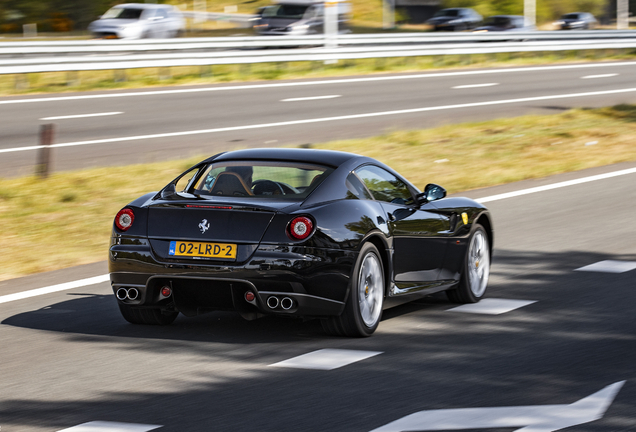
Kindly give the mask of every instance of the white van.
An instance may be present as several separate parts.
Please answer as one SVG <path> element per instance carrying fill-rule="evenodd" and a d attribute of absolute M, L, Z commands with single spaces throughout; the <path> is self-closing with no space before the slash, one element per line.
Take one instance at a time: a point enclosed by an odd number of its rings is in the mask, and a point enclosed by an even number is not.
<path fill-rule="evenodd" d="M 272 5 L 259 9 L 259 16 L 253 27 L 256 33 L 260 35 L 291 35 L 296 36 L 303 35 L 320 34 L 324 33 L 324 1 L 308 0 L 278 0 Z M 338 33 L 349 33 L 347 25 L 350 19 L 351 11 L 351 4 L 347 2 L 338 2 L 336 7 L 338 8 Z"/>
<path fill-rule="evenodd" d="M 181 34 L 185 28 L 185 21 L 181 13 L 177 8 L 170 5 L 138 3 L 130 3 L 117 5 L 108 10 L 102 17 L 88 26 L 88 30 L 96 37 L 101 38 L 137 39 L 144 38 L 164 38 L 175 37 Z"/>

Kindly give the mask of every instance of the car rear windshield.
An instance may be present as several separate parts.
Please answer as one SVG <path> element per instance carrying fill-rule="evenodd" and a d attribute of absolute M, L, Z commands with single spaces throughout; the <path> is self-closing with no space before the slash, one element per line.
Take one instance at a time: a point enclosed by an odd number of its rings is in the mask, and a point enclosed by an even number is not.
<path fill-rule="evenodd" d="M 458 9 L 444 9 L 435 13 L 434 17 L 440 17 L 444 16 L 449 17 L 455 17 L 460 16 L 460 10 Z"/>
<path fill-rule="evenodd" d="M 123 19 L 139 19 L 144 9 L 129 8 L 113 7 L 106 12 L 101 18 L 104 19 L 114 18 Z"/>
<path fill-rule="evenodd" d="M 270 6 L 266 8 L 263 12 L 262 16 L 268 18 L 277 18 L 296 19 L 301 20 L 309 6 L 307 5 L 279 4 L 281 5 Z"/>
<path fill-rule="evenodd" d="M 191 193 L 201 196 L 224 196 L 252 198 L 281 199 L 301 200 L 307 197 L 334 169 L 312 164 L 288 162 L 254 161 L 236 161 L 234 162 L 222 162 L 210 164 L 201 171 L 202 173 L 191 187 Z"/>

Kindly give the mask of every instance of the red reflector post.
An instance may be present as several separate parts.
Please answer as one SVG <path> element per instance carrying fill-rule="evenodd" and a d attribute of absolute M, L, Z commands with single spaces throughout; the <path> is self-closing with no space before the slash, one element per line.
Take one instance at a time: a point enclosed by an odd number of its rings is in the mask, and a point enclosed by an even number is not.
<path fill-rule="evenodd" d="M 123 231 L 127 231 L 132 225 L 134 221 L 134 212 L 130 209 L 126 208 L 119 211 L 116 216 L 115 221 L 117 228 Z"/>
<path fill-rule="evenodd" d="M 313 227 L 313 223 L 309 218 L 300 216 L 302 217 L 297 217 L 292 220 L 289 226 L 289 231 L 291 236 L 295 239 L 302 240 L 306 238 L 311 234 Z"/>
<path fill-rule="evenodd" d="M 254 301 L 255 297 L 255 294 L 253 292 L 249 291 L 248 290 L 245 294 L 245 299 L 247 302 L 251 302 Z"/>
<path fill-rule="evenodd" d="M 167 286 L 163 286 L 161 290 L 161 295 L 164 297 L 170 297 L 172 292 L 170 287 Z"/>

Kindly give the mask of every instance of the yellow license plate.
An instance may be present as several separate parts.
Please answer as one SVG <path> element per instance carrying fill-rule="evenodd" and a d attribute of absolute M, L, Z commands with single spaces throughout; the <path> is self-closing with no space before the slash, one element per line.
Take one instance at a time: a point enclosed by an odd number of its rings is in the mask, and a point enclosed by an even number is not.
<path fill-rule="evenodd" d="M 176 256 L 197 257 L 206 258 L 213 258 L 231 260 L 236 260 L 237 244 L 232 244 L 199 242 L 171 241 L 169 248 L 169 256 Z"/>

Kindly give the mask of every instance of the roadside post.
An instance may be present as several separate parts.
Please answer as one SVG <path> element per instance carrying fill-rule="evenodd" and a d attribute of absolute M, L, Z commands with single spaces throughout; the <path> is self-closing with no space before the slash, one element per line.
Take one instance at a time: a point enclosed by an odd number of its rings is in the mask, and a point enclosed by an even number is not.
<path fill-rule="evenodd" d="M 383 0 L 383 29 L 395 29 L 395 0 Z"/>
<path fill-rule="evenodd" d="M 616 5 L 617 3 L 617 20 L 616 18 L 617 26 L 617 30 L 629 30 L 629 4 L 628 0 L 617 0 Z"/>
<path fill-rule="evenodd" d="M 54 124 L 45 124 L 40 126 L 40 145 L 38 153 L 38 162 L 36 166 L 36 176 L 37 176 L 43 179 L 48 177 L 51 164 L 51 144 L 53 143 L 54 129 Z"/>
<path fill-rule="evenodd" d="M 325 44 L 325 48 L 330 49 L 337 47 L 338 19 L 338 0 L 329 0 L 324 2 L 324 26 Z"/>
<path fill-rule="evenodd" d="M 524 11 L 525 25 L 536 26 L 536 0 L 524 0 Z"/>

